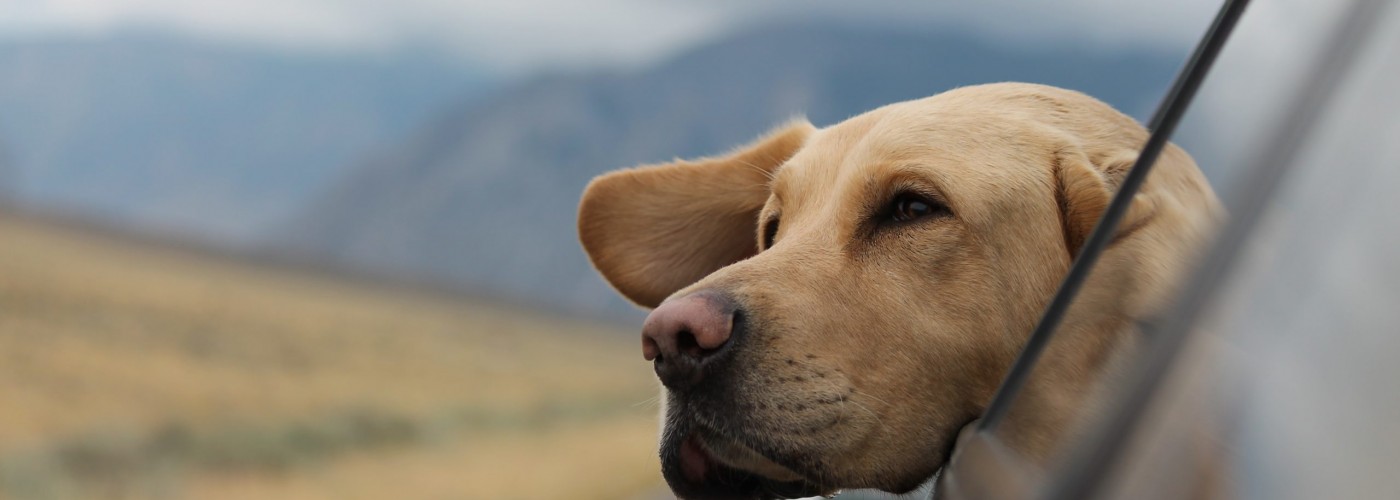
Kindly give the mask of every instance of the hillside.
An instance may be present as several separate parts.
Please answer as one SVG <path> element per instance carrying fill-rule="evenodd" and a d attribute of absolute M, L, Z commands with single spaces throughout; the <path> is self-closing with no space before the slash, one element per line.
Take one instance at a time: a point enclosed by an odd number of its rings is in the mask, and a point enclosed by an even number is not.
<path fill-rule="evenodd" d="M 1170 81 L 1182 56 L 1147 52 L 1096 52 L 1055 48 L 1007 48 L 987 40 L 953 33 L 900 33 L 882 29 L 816 24 L 759 27 L 693 50 L 658 65 L 633 72 L 549 76 L 513 86 L 444 114 L 412 139 L 363 164 L 266 241 L 295 254 L 331 259 L 345 265 L 480 290 L 578 312 L 621 315 L 631 310 L 593 274 L 575 240 L 574 215 L 579 193 L 589 178 L 612 168 L 725 151 L 789 117 L 804 114 L 821 126 L 884 104 L 926 96 L 961 85 L 1008 80 L 1031 81 L 1078 89 L 1101 98 L 1141 118 L 1149 112 Z"/>
<path fill-rule="evenodd" d="M 632 342 L 609 326 L 548 317 L 454 297 L 386 287 L 212 257 L 188 250 L 131 241 L 0 212 L 0 456 L 0 498 L 622 498 L 656 488 L 654 381 Z"/>
<path fill-rule="evenodd" d="M 172 35 L 127 33 L 97 38 L 0 40 L 0 177 L 0 182 L 30 207 L 44 207 L 124 225 L 195 236 L 224 243 L 245 243 L 271 221 L 280 220 L 357 158 L 402 139 L 429 116 L 455 100 L 468 98 L 484 86 L 486 76 L 462 64 L 427 54 L 344 55 L 331 53 L 285 53 L 271 49 L 229 46 Z"/>

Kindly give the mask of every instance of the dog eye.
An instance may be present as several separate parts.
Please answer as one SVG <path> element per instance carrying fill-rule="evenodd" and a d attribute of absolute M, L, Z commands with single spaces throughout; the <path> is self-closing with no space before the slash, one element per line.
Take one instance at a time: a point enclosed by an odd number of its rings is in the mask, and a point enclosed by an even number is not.
<path fill-rule="evenodd" d="M 772 247 L 779 227 L 780 218 L 774 217 L 768 221 L 763 231 L 762 249 L 766 249 Z"/>
<path fill-rule="evenodd" d="M 946 207 L 915 193 L 900 193 L 891 203 L 889 209 L 889 220 L 896 222 L 906 222 L 947 212 Z"/>

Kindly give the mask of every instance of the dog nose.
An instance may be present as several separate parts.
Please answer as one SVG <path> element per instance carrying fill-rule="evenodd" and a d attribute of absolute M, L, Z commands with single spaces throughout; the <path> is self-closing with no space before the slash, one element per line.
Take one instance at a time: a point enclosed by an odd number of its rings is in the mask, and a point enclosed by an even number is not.
<path fill-rule="evenodd" d="M 646 360 L 653 361 L 656 373 L 666 387 L 677 390 L 692 387 L 703 379 L 706 367 L 729 341 L 733 332 L 737 308 L 733 300 L 720 292 L 704 290 L 666 301 L 651 312 L 643 324 L 643 354 Z"/>

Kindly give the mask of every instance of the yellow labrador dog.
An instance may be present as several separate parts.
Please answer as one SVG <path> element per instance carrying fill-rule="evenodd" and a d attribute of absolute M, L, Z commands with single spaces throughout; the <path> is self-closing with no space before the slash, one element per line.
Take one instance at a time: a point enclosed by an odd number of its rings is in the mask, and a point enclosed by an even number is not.
<path fill-rule="evenodd" d="M 686 498 L 759 498 L 814 495 L 858 486 L 900 493 L 918 487 L 946 461 L 960 429 L 978 417 L 1146 138 L 1144 127 L 1103 103 L 1076 92 L 1032 84 L 1003 83 L 961 88 L 929 98 L 889 105 L 824 129 L 798 120 L 724 156 L 616 171 L 593 180 L 582 197 L 579 218 L 580 239 L 596 268 L 623 296 L 653 310 L 642 327 L 642 348 L 667 392 L 660 452 L 664 476 L 677 495 Z M 1018 452 L 1043 460 L 1085 407 L 1085 397 L 1127 342 L 1130 320 L 1163 306 L 1192 251 L 1214 227 L 1220 204 L 1186 152 L 1168 146 L 1004 428 Z"/>

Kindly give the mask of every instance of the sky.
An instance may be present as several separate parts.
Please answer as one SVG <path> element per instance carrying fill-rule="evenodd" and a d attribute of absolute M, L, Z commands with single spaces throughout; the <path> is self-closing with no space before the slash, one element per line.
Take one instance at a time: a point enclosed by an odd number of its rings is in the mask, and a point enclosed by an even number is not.
<path fill-rule="evenodd" d="M 1222 1 L 1210 0 L 997 0 L 964 1 L 868 0 L 857 2 L 833 0 L 475 0 L 0 0 L 0 40 L 42 37 L 92 37 L 114 32 L 140 30 L 173 32 L 204 39 L 290 51 L 379 52 L 426 50 L 444 53 L 475 68 L 510 78 L 545 72 L 646 65 L 732 31 L 774 22 L 836 19 L 923 30 L 958 30 L 982 33 L 985 39 L 1014 47 L 1051 43 L 1101 51 L 1132 48 L 1154 48 L 1180 52 L 1184 57 L 1205 31 Z M 1241 131 L 1224 142 L 1242 142 L 1270 112 L 1299 75 L 1297 70 L 1343 2 L 1319 2 L 1315 0 L 1257 0 L 1252 3 L 1199 100 L 1209 116 L 1193 119 L 1214 122 L 1210 129 Z"/>
<path fill-rule="evenodd" d="M 437 48 L 506 72 L 528 71 L 565 66 L 624 65 L 644 64 L 735 29 L 764 21 L 836 18 L 902 24 L 923 29 L 962 29 L 988 32 L 1009 43 L 1072 43 L 1103 48 L 1136 46 L 1189 47 L 1207 25 L 1219 2 L 1204 0 L 1159 1 L 1147 0 L 1075 0 L 950 2 L 797 0 L 746 1 L 742 0 L 54 0 L 2 0 L 6 7 L 0 10 L 0 37 L 89 36 L 138 28 L 156 28 L 210 39 L 271 46 L 291 50 L 380 51 L 411 47 Z"/>

